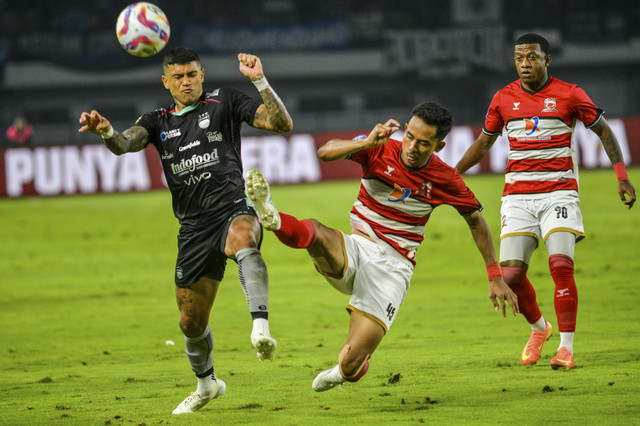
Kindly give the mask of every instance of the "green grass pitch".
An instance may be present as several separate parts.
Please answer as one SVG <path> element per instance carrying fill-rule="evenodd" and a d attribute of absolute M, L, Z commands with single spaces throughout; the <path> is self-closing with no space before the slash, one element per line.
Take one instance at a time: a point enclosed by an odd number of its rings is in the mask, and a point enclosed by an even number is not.
<path fill-rule="evenodd" d="M 172 282 L 178 228 L 167 192 L 0 200 L 0 425 L 61 424 L 225 424 L 307 425 L 312 424 L 552 424 L 637 424 L 640 417 L 640 286 L 640 204 L 629 212 L 618 200 L 613 170 L 581 172 L 582 208 L 587 237 L 577 248 L 576 277 L 580 299 L 575 349 L 577 366 L 569 371 L 552 371 L 548 364 L 560 341 L 556 334 L 546 345 L 538 365 L 524 368 L 518 358 L 530 332 L 524 318 L 496 314 L 487 296 L 486 272 L 464 220 L 450 207 L 440 207 L 432 215 L 408 296 L 391 330 L 373 356 L 369 372 L 360 382 L 322 393 L 312 392 L 311 382 L 318 372 L 335 364 L 347 331 L 346 297 L 331 288 L 315 271 L 305 251 L 286 248 L 267 232 L 262 249 L 270 272 L 270 314 L 272 335 L 279 341 L 274 363 L 259 363 L 249 341 L 251 322 L 234 263 L 230 261 L 210 319 L 215 338 L 214 361 L 217 375 L 227 382 L 227 394 L 192 415 L 171 416 L 172 409 L 196 387 L 184 350 Z M 357 193 L 358 181 L 273 187 L 272 194 L 279 208 L 300 218 L 315 217 L 327 224 L 348 231 L 348 211 Z M 482 203 L 497 246 L 502 175 L 465 177 Z M 535 251 L 529 274 L 544 314 L 554 325 L 553 292 L 544 246 Z M 629 175 L 640 191 L 640 169 L 630 169 Z"/>

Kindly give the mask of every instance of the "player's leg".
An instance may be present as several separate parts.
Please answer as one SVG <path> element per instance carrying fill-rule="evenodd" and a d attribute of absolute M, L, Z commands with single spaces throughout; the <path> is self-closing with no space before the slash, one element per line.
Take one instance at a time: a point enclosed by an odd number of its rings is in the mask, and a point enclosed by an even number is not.
<path fill-rule="evenodd" d="M 572 368 L 574 364 L 573 357 L 573 339 L 576 325 L 578 302 L 578 295 L 574 277 L 574 264 L 575 244 L 585 237 L 581 211 L 577 199 L 566 197 L 553 197 L 546 201 L 546 205 L 541 217 L 541 228 L 549 256 L 549 262 L 550 272 L 555 284 L 555 292 L 554 303 L 561 340 L 557 355 L 551 360 L 551 365 L 555 370 L 559 367 Z"/>
<path fill-rule="evenodd" d="M 352 311 L 350 318 L 349 334 L 339 356 L 338 364 L 332 368 L 321 372 L 312 383 L 312 388 L 318 392 L 326 391 L 347 381 L 351 382 L 355 382 L 365 375 L 369 367 L 369 359 L 381 341 L 385 334 L 385 330 L 380 323 L 368 316 L 356 311 Z"/>
<path fill-rule="evenodd" d="M 560 367 L 570 368 L 574 367 L 573 354 L 573 341 L 576 325 L 578 302 L 578 293 L 574 278 L 574 259 L 576 235 L 570 232 L 552 232 L 545 241 L 548 251 L 550 272 L 555 284 L 555 292 L 554 303 L 560 335 L 560 342 L 557 355 L 551 361 L 552 368 L 556 369 Z"/>
<path fill-rule="evenodd" d="M 521 354 L 521 361 L 523 365 L 535 365 L 540 358 L 543 345 L 552 336 L 552 326 L 541 314 L 537 301 L 535 289 L 527 277 L 528 266 L 531 256 L 537 245 L 537 238 L 530 236 L 507 236 L 501 240 L 500 251 L 500 259 L 504 280 L 518 297 L 520 311 L 531 326 L 531 334 Z"/>
<path fill-rule="evenodd" d="M 267 268 L 258 247 L 261 237 L 260 223 L 252 216 L 243 214 L 235 217 L 230 224 L 226 238 L 224 251 L 226 256 L 233 259 L 238 263 L 240 283 L 244 291 L 253 322 L 251 337 L 252 346 L 256 349 L 258 358 L 262 363 L 265 359 L 273 360 L 275 350 L 277 346 L 276 340 L 271 337 L 268 320 L 269 300 L 268 290 L 269 284 Z"/>
<path fill-rule="evenodd" d="M 278 211 L 271 198 L 269 185 L 266 179 L 258 169 L 250 169 L 245 184 L 246 194 L 251 201 L 265 229 L 272 230 L 278 239 L 287 246 L 294 248 L 306 248 L 313 260 L 317 268 L 322 274 L 333 277 L 340 276 L 344 270 L 345 262 L 344 252 L 341 232 L 332 228 L 327 227 L 313 219 L 300 220 L 290 215 Z"/>
<path fill-rule="evenodd" d="M 172 414 L 179 414 L 190 413 L 197 410 L 213 399 L 225 394 L 226 387 L 225 383 L 216 377 L 214 372 L 212 355 L 213 345 L 213 337 L 209 322 L 210 312 L 221 281 L 203 277 L 188 287 L 176 287 L 176 298 L 180 314 L 180 328 L 185 336 L 186 352 L 192 369 L 196 375 L 198 384 L 197 390 L 189 396 L 174 410 Z"/>

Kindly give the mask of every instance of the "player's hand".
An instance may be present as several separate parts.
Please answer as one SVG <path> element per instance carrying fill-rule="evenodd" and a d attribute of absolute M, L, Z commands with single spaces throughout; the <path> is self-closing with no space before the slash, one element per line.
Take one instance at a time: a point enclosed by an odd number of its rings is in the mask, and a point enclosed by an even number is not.
<path fill-rule="evenodd" d="M 79 122 L 81 124 L 85 124 L 77 131 L 82 132 L 89 131 L 95 134 L 100 135 L 107 134 L 111 126 L 109 121 L 98 113 L 96 110 L 92 110 L 91 113 L 83 112 L 80 117 Z"/>
<path fill-rule="evenodd" d="M 506 317 L 506 309 L 505 300 L 508 302 L 514 315 L 519 314 L 519 307 L 517 297 L 504 281 L 502 278 L 496 278 L 491 280 L 489 286 L 489 296 L 494 306 L 496 312 L 501 308 L 503 317 Z"/>
<path fill-rule="evenodd" d="M 249 78 L 253 81 L 262 78 L 264 74 L 261 62 L 257 56 L 245 53 L 238 53 L 239 68 L 240 72 L 244 75 Z"/>
<path fill-rule="evenodd" d="M 636 200 L 635 190 L 632 184 L 627 180 L 623 180 L 618 182 L 618 193 L 623 204 L 627 205 L 629 210 L 631 209 Z"/>
<path fill-rule="evenodd" d="M 369 143 L 371 147 L 383 145 L 385 143 L 389 140 L 390 136 L 400 128 L 400 124 L 397 120 L 393 119 L 389 119 L 385 124 L 378 123 L 372 130 L 367 138 Z"/>

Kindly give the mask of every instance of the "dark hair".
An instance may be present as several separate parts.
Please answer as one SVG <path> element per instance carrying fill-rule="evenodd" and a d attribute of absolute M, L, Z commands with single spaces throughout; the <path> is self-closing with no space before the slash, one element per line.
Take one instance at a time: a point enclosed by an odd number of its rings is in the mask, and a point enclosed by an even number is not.
<path fill-rule="evenodd" d="M 163 62 L 163 69 L 170 65 L 176 64 L 181 65 L 190 63 L 194 61 L 200 65 L 200 59 L 196 53 L 196 52 L 191 49 L 184 47 L 176 47 L 169 51 L 165 56 Z"/>
<path fill-rule="evenodd" d="M 436 102 L 431 101 L 427 101 L 421 103 L 414 107 L 411 113 L 411 117 L 416 116 L 429 125 L 437 126 L 436 137 L 440 139 L 444 139 L 450 131 L 452 127 L 453 121 L 452 115 L 449 109 Z"/>
<path fill-rule="evenodd" d="M 521 36 L 515 41 L 515 45 L 530 44 L 539 44 L 541 50 L 545 55 L 549 55 L 549 44 L 547 40 L 543 37 L 538 34 L 533 33 L 529 33 Z"/>

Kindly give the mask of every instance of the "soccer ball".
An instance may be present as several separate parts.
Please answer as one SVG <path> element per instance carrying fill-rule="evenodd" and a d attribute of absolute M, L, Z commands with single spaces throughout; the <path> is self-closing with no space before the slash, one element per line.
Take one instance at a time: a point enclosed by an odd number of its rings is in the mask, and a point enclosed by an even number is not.
<path fill-rule="evenodd" d="M 127 53 L 139 57 L 146 57 L 154 55 L 161 51 L 168 42 L 170 34 L 170 27 L 168 19 L 162 10 L 155 5 L 147 2 L 138 2 L 129 5 L 119 14 L 116 25 L 116 32 L 119 43 Z"/>

